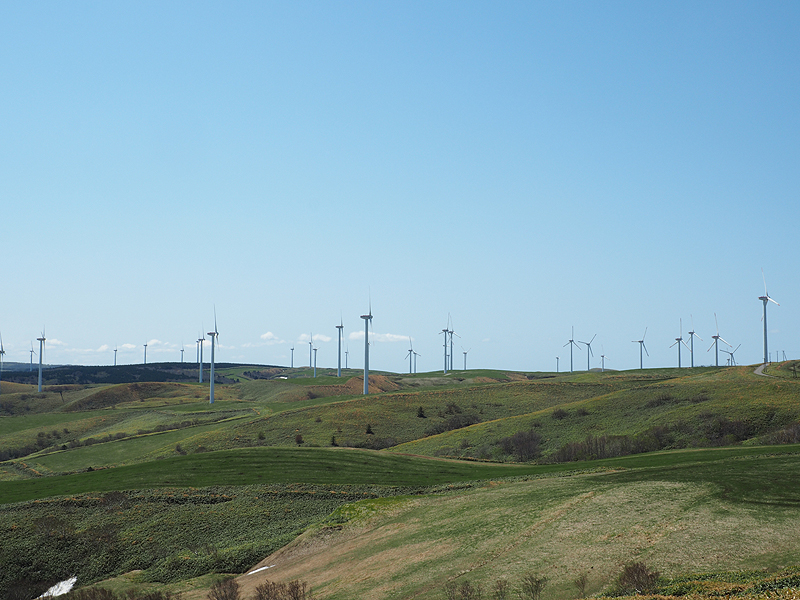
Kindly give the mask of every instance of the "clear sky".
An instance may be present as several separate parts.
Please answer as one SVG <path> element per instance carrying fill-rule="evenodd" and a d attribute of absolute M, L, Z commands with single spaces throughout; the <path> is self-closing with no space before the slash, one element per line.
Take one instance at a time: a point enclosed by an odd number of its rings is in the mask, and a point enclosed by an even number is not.
<path fill-rule="evenodd" d="M 194 361 L 198 334 L 213 329 L 215 306 L 220 337 L 218 360 L 288 365 L 292 346 L 296 365 L 308 363 L 308 336 L 313 332 L 320 367 L 336 366 L 336 325 L 343 321 L 350 367 L 363 367 L 363 320 L 372 299 L 372 368 L 404 372 L 410 335 L 421 372 L 442 369 L 442 330 L 452 316 L 458 369 L 468 349 L 468 367 L 541 371 L 569 368 L 568 338 L 587 341 L 595 334 L 591 366 L 626 369 L 639 367 L 638 341 L 647 327 L 645 367 L 677 365 L 674 339 L 695 325 L 695 364 L 713 364 L 714 313 L 740 364 L 762 360 L 762 267 L 772 295 L 782 306 L 769 305 L 770 350 L 800 358 L 800 278 L 797 274 L 800 160 L 800 2 L 412 2 L 50 2 L 0 2 L 0 200 L 3 268 L 0 321 L 6 361 L 29 361 L 31 344 L 46 327 L 48 363 L 112 364 L 117 346 L 119 363 L 141 362 L 146 341 L 149 361 L 180 360 Z M 574 368 L 586 369 L 586 349 L 581 345 Z"/>

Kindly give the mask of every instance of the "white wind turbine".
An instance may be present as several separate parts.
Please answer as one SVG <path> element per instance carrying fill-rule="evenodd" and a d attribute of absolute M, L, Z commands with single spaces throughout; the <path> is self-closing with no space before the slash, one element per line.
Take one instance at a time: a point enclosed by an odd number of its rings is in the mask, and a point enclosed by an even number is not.
<path fill-rule="evenodd" d="M 340 315 L 340 325 L 336 326 L 338 335 L 338 360 L 337 377 L 341 377 L 341 373 L 342 365 L 341 366 L 342 358 L 342 350 L 343 328 L 343 321 Z"/>
<path fill-rule="evenodd" d="M 593 352 L 591 349 L 591 344 L 597 335 L 595 333 L 589 342 L 578 341 L 580 342 L 578 343 L 585 344 L 587 347 L 587 372 L 591 371 L 590 366 L 590 352 L 593 357 Z"/>
<path fill-rule="evenodd" d="M 694 368 L 693 353 L 693 341 L 694 337 L 698 337 L 702 341 L 703 341 L 701 337 L 694 332 L 693 320 L 693 316 L 690 315 L 692 322 L 692 330 L 687 333 L 690 335 L 690 343 L 691 367 Z"/>
<path fill-rule="evenodd" d="M 678 352 L 678 368 L 681 368 L 681 343 L 689 349 L 689 346 L 683 341 L 682 334 L 682 318 L 679 322 L 680 324 L 680 330 L 679 337 L 675 338 L 675 342 L 669 347 L 677 346 Z"/>
<path fill-rule="evenodd" d="M 291 361 L 290 365 L 292 369 L 293 367 L 293 353 L 295 349 L 296 348 L 292 347 L 290 348 L 291 354 Z"/>
<path fill-rule="evenodd" d="M 368 395 L 369 383 L 368 379 L 369 377 L 369 348 L 368 333 L 371 326 L 372 319 L 373 317 L 371 311 L 371 300 L 370 298 L 369 309 L 369 313 L 360 317 L 365 320 L 365 350 L 364 373 L 363 395 Z"/>
<path fill-rule="evenodd" d="M 38 383 L 38 392 L 41 393 L 42 391 L 42 369 L 44 348 L 44 344 L 46 340 L 44 327 L 40 338 L 36 338 L 40 343 L 39 360 Z"/>
<path fill-rule="evenodd" d="M 114 366 L 118 365 L 117 364 L 117 351 L 118 351 L 117 347 L 115 347 L 114 352 Z"/>
<path fill-rule="evenodd" d="M 603 347 L 601 344 L 601 372 L 604 372 L 604 363 L 606 356 L 605 356 Z"/>
<path fill-rule="evenodd" d="M 214 404 L 215 368 L 215 346 L 218 342 L 218 336 L 216 314 L 214 308 L 214 316 L 215 328 L 213 332 L 209 332 L 206 334 L 210 336 L 212 342 L 211 353 L 210 372 L 209 376 L 210 386 L 209 388 L 210 392 L 210 404 Z"/>
<path fill-rule="evenodd" d="M 563 347 L 570 346 L 570 372 L 573 372 L 573 346 L 578 347 L 574 339 L 574 325 L 572 328 L 572 335 L 568 342 Z"/>
<path fill-rule="evenodd" d="M 31 340 L 30 359 L 30 363 L 29 372 L 32 372 L 33 361 L 33 357 L 36 353 L 33 347 L 32 341 Z"/>
<path fill-rule="evenodd" d="M 635 340 L 631 343 L 640 343 L 640 370 L 643 369 L 643 361 L 642 348 L 644 351 L 649 357 L 649 353 L 646 348 L 644 341 L 646 335 L 647 327 L 646 328 L 643 335 L 642 340 Z"/>
<path fill-rule="evenodd" d="M 767 287 L 763 270 L 762 267 L 762 277 L 764 281 L 765 292 L 764 295 L 758 298 L 763 302 L 763 318 L 762 316 L 764 332 L 764 365 L 769 362 L 768 344 L 767 333 L 767 303 L 772 302 L 778 306 L 781 306 L 775 300 L 770 297 L 767 291 Z M 777 354 L 776 359 L 777 361 Z"/>
<path fill-rule="evenodd" d="M 317 360 L 317 354 L 318 348 L 313 348 L 313 354 L 314 358 L 313 365 L 313 377 L 316 378 Z"/>
<path fill-rule="evenodd" d="M 443 373 L 447 375 L 448 369 L 448 336 L 449 330 L 447 327 L 440 332 L 444 335 L 444 368 Z"/>
<path fill-rule="evenodd" d="M 707 351 L 710 351 L 712 347 L 715 348 L 715 366 L 718 367 L 719 366 L 718 355 L 718 343 L 720 340 L 724 343 L 730 347 L 733 347 L 719 335 L 719 331 L 717 317 L 715 312 L 714 314 L 715 318 L 715 322 L 717 333 L 716 335 L 712 335 L 712 338 L 714 341 Z"/>
<path fill-rule="evenodd" d="M 409 360 L 409 374 L 413 374 L 413 361 L 412 363 L 414 356 L 413 345 L 410 335 L 409 338 L 410 347 L 406 356 Z"/>
<path fill-rule="evenodd" d="M 413 371 L 415 375 L 417 372 L 417 357 L 422 355 L 413 350 L 413 360 L 414 358 L 413 367 Z"/>
<path fill-rule="evenodd" d="M 310 335 L 309 344 L 309 368 L 313 367 L 312 366 L 313 341 L 313 331 Z"/>
<path fill-rule="evenodd" d="M 735 356 L 734 355 L 737 350 L 741 347 L 740 343 L 736 348 L 731 351 L 725 350 L 723 348 L 723 352 L 729 354 L 729 365 L 732 366 L 736 366 Z"/>
<path fill-rule="evenodd" d="M 144 346 L 144 360 L 143 364 L 145 365 L 147 364 L 146 359 L 146 352 L 148 344 L 146 343 L 142 346 Z"/>
<path fill-rule="evenodd" d="M 204 343 L 205 339 L 203 335 L 201 334 L 197 341 L 199 348 L 199 383 L 203 384 L 203 351 Z"/>
<path fill-rule="evenodd" d="M 462 346 L 462 349 L 464 357 L 464 371 L 468 370 L 467 369 L 467 355 L 471 348 L 468 350 L 464 350 Z"/>

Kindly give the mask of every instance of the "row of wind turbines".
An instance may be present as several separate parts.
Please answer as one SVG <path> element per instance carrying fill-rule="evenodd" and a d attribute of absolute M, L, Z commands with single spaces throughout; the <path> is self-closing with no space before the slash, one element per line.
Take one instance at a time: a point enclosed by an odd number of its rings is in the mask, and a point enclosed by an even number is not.
<path fill-rule="evenodd" d="M 690 351 L 691 361 L 691 367 L 694 367 L 694 337 L 704 341 L 695 331 L 692 317 L 692 330 L 687 332 L 690 337 L 690 345 L 684 341 L 682 333 L 682 317 L 679 321 L 679 335 L 669 347 L 677 347 L 678 361 L 678 368 L 682 368 L 681 355 L 681 344 Z M 769 296 L 765 279 L 762 269 L 765 290 L 764 295 L 757 298 L 763 302 L 763 341 L 764 349 L 763 364 L 767 364 L 769 360 L 767 320 L 767 304 L 771 302 L 780 307 L 779 303 Z M 570 347 L 570 372 L 573 372 L 573 348 L 579 348 L 578 344 L 586 345 L 587 355 L 587 371 L 591 370 L 590 365 L 590 356 L 594 356 L 591 345 L 595 338 L 596 334 L 587 342 L 574 339 L 574 327 L 572 327 L 572 335 L 563 347 Z M 719 367 L 719 342 L 721 341 L 729 347 L 733 349 L 733 345 L 720 336 L 716 312 L 714 314 L 716 329 L 716 335 L 712 335 L 713 342 L 706 352 L 714 348 L 715 352 L 715 366 Z M 639 344 L 640 369 L 643 369 L 643 352 L 649 356 L 645 343 L 645 339 L 647 331 L 647 326 L 641 339 L 630 342 Z M 722 352 L 729 354 L 728 364 L 732 366 L 736 364 L 734 354 L 742 346 L 739 344 L 735 349 L 729 350 L 723 349 Z M 605 354 L 601 354 L 601 371 L 605 371 L 604 364 L 606 358 Z M 559 370 L 559 363 L 560 357 L 556 356 L 557 366 L 557 373 Z"/>

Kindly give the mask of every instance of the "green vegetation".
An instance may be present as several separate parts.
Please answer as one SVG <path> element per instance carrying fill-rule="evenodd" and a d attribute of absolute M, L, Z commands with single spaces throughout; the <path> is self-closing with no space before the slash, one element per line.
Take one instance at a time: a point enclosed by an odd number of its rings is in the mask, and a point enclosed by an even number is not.
<path fill-rule="evenodd" d="M 565 374 L 526 374 L 483 371 L 410 375 L 377 374 L 365 399 L 354 371 L 339 379 L 328 370 L 315 380 L 307 369 L 227 365 L 219 369 L 216 403 L 207 404 L 207 387 L 194 383 L 191 366 L 168 364 L 130 371 L 137 379 L 125 383 L 109 368 L 83 371 L 71 366 L 39 395 L 22 381 L 3 385 L 0 419 L 0 596 L 32 580 L 40 587 L 77 573 L 81 584 L 113 577 L 119 594 L 140 586 L 156 592 L 186 592 L 187 600 L 205 598 L 212 573 L 243 573 L 274 552 L 277 582 L 307 581 L 316 598 L 397 597 L 439 598 L 521 593 L 546 600 L 601 592 L 628 593 L 620 565 L 630 565 L 634 589 L 644 581 L 662 595 L 688 572 L 766 569 L 782 572 L 796 562 L 800 544 L 789 533 L 798 527 L 800 460 L 800 387 L 789 362 L 771 367 L 772 378 L 755 376 L 748 367 Z M 243 598 L 255 592 L 255 578 L 239 577 Z"/>

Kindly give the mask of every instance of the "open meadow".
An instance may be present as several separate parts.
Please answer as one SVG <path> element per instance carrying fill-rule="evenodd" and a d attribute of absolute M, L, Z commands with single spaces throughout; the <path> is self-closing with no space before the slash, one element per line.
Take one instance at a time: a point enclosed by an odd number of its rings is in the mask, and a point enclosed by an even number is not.
<path fill-rule="evenodd" d="M 236 575 L 245 599 L 264 581 L 306 581 L 317 598 L 445 598 L 445 587 L 465 584 L 483 588 L 485 598 L 503 580 L 514 590 L 526 574 L 548 579 L 541 598 L 570 598 L 609 590 L 625 564 L 639 561 L 662 574 L 664 587 L 691 575 L 749 571 L 756 582 L 799 564 L 800 488 L 800 387 L 789 362 L 769 369 L 776 377 L 757 376 L 750 367 L 527 374 L 490 371 L 371 376 L 371 395 L 361 397 L 359 376 L 311 378 L 307 369 L 222 367 L 214 405 L 207 404 L 208 388 L 186 380 L 47 385 L 40 395 L 24 383 L 0 383 L 0 537 L 0 591 L 5 597 L 33 598 L 55 582 L 77 574 L 79 587 L 95 583 L 119 591 L 181 591 L 187 600 L 205 598 L 211 583 L 224 574 Z"/>

